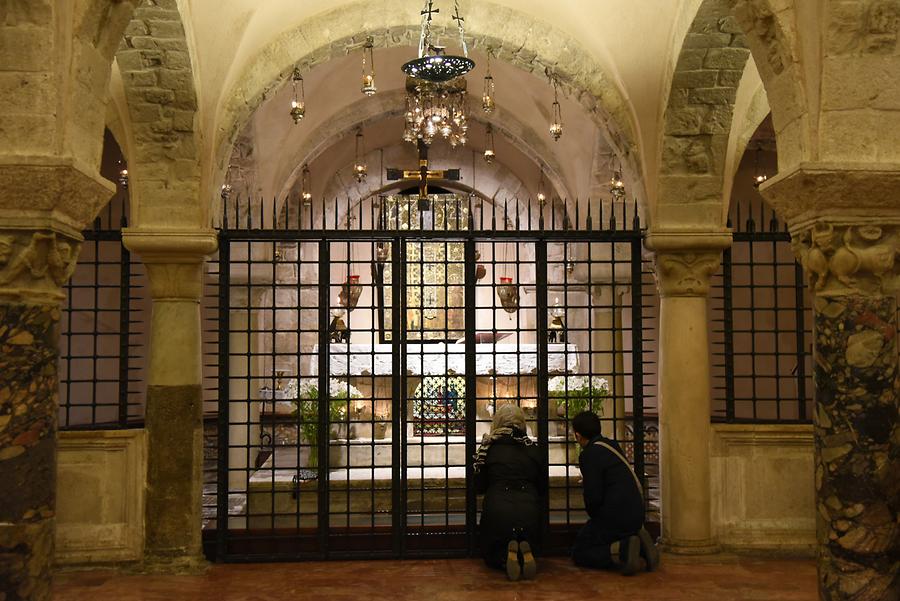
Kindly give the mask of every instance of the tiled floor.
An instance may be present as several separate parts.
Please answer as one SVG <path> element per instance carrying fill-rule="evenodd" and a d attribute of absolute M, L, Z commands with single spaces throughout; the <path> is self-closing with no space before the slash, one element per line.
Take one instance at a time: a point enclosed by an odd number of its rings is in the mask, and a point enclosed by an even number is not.
<path fill-rule="evenodd" d="M 540 570 L 536 581 L 508 582 L 503 574 L 489 570 L 476 560 L 431 560 L 323 562 L 239 565 L 213 565 L 203 576 L 160 576 L 120 575 L 110 572 L 74 572 L 57 574 L 54 601 L 180 601 L 184 600 L 235 601 L 291 600 L 354 601 L 527 601 L 601 600 L 654 601 L 812 601 L 817 600 L 814 562 L 809 560 L 765 560 L 723 555 L 703 558 L 664 556 L 664 565 L 658 572 L 627 578 L 612 572 L 595 572 L 578 569 L 561 557 L 539 561 Z"/>

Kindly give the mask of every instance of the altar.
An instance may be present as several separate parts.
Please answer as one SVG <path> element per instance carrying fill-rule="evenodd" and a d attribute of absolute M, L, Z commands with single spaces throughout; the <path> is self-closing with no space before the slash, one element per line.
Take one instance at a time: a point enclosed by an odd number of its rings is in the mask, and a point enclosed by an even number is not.
<path fill-rule="evenodd" d="M 394 346 L 390 344 L 361 344 L 331 343 L 329 347 L 329 375 L 333 377 L 372 376 L 391 376 L 393 372 L 393 358 Z M 536 376 L 538 369 L 538 344 L 480 343 L 475 345 L 475 376 Z M 400 348 L 405 355 L 407 376 L 442 375 L 466 375 L 466 345 L 462 343 L 434 343 L 408 343 Z M 547 344 L 549 376 L 575 372 L 579 364 L 577 344 Z M 318 375 L 318 363 L 310 365 L 311 375 Z M 317 346 L 313 352 L 318 352 Z"/>

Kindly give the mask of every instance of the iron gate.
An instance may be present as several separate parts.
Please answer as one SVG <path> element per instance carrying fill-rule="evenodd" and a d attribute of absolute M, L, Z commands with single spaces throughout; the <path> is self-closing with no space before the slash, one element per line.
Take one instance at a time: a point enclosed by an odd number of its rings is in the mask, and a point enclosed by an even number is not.
<path fill-rule="evenodd" d="M 654 402 L 647 386 L 654 321 L 644 318 L 656 298 L 642 259 L 642 234 L 635 205 L 589 205 L 568 215 L 557 206 L 497 205 L 476 198 L 441 194 L 431 197 L 429 211 L 419 211 L 417 199 L 379 197 L 356 204 L 334 202 L 327 214 L 290 203 L 277 214 L 271 203 L 227 201 L 219 242 L 218 454 L 216 519 L 210 522 L 207 552 L 219 561 L 467 555 L 476 550 L 479 500 L 471 483 L 471 459 L 498 403 L 517 402 L 528 415 L 529 433 L 538 439 L 548 467 L 544 541 L 548 552 L 565 550 L 584 519 L 575 448 L 566 420 L 584 406 L 600 412 L 605 432 L 620 441 L 648 489 L 648 519 L 658 519 Z"/>

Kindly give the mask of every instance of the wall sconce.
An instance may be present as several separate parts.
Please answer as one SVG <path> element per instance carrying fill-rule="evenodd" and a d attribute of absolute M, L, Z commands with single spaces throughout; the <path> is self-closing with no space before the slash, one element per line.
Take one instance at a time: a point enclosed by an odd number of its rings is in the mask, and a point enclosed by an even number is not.
<path fill-rule="evenodd" d="M 301 121 L 305 115 L 305 92 L 303 83 L 303 79 L 298 68 L 295 68 L 292 75 L 292 84 L 293 94 L 290 113 L 296 126 Z"/>

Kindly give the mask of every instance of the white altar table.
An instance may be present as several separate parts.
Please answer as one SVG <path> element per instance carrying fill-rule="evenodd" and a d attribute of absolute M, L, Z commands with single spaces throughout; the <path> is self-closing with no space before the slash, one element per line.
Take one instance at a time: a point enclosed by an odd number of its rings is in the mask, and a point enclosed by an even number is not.
<path fill-rule="evenodd" d="M 329 346 L 329 370 L 331 376 L 391 376 L 393 371 L 393 346 L 389 344 L 357 344 L 333 343 Z M 475 345 L 476 362 L 476 376 L 495 376 L 536 375 L 538 370 L 538 344 L 481 343 Z M 428 375 L 465 374 L 466 348 L 464 344 L 454 343 L 407 343 L 405 347 L 406 355 L 406 374 L 412 376 Z M 576 344 L 548 344 L 548 368 L 550 376 L 574 372 L 578 366 L 578 352 Z M 312 375 L 317 375 L 317 362 L 312 362 Z"/>

